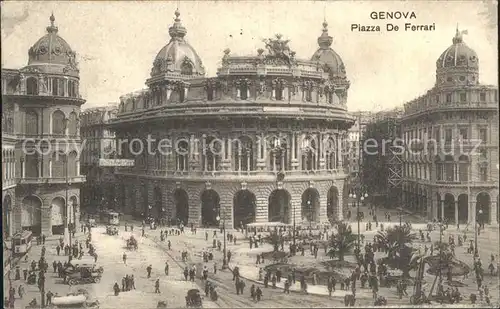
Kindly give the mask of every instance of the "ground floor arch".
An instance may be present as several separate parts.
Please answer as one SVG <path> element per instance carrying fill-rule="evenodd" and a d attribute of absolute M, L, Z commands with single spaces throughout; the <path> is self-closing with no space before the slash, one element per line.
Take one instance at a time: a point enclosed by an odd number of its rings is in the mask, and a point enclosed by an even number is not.
<path fill-rule="evenodd" d="M 64 235 L 64 229 L 65 223 L 64 221 L 66 217 L 66 204 L 64 198 L 60 197 L 55 197 L 51 202 L 51 227 L 53 235 Z"/>
<path fill-rule="evenodd" d="M 219 215 L 220 205 L 220 199 L 219 195 L 216 191 L 212 189 L 208 189 L 203 192 L 201 196 L 202 212 L 202 225 L 208 227 L 214 227 L 219 226 L 219 222 L 217 218 L 220 214 Z M 224 218 L 227 220 L 229 218 Z"/>
<path fill-rule="evenodd" d="M 290 204 L 291 198 L 289 192 L 283 189 L 279 189 L 272 191 L 269 197 L 268 214 L 268 222 L 276 222 L 289 223 L 290 219 L 289 216 Z"/>
<path fill-rule="evenodd" d="M 480 223 L 489 224 L 491 220 L 490 221 L 491 203 L 491 199 L 490 195 L 486 192 L 482 192 L 477 195 L 476 200 L 476 217 L 477 219 Z"/>
<path fill-rule="evenodd" d="M 455 222 L 455 199 L 453 195 L 449 193 L 446 193 L 444 197 L 444 218 L 449 222 Z"/>
<path fill-rule="evenodd" d="M 468 201 L 468 197 L 466 194 L 462 194 L 458 196 L 458 203 L 457 201 L 458 207 L 458 222 L 461 223 L 468 223 L 469 209 Z"/>
<path fill-rule="evenodd" d="M 152 209 L 152 205 L 149 204 L 149 198 L 148 189 L 146 184 L 143 184 L 141 190 L 142 209 L 141 210 L 142 216 L 145 218 L 149 218 L 151 217 L 150 212 Z"/>
<path fill-rule="evenodd" d="M 185 225 L 187 225 L 189 217 L 189 210 L 188 195 L 186 191 L 182 189 L 177 189 L 176 191 L 175 189 L 173 196 L 174 196 L 175 210 L 176 210 L 175 214 L 175 218 L 177 222 L 178 223 L 182 223 Z"/>
<path fill-rule="evenodd" d="M 163 195 L 160 187 L 155 187 L 153 193 L 153 206 L 151 212 L 151 216 L 157 220 L 158 222 L 163 216 L 164 211 L 163 208 L 162 201 Z"/>
<path fill-rule="evenodd" d="M 42 204 L 41 200 L 37 197 L 33 196 L 28 196 L 23 199 L 21 206 L 21 226 L 23 230 L 28 230 L 32 231 L 34 235 L 41 235 L 41 212 Z"/>
<path fill-rule="evenodd" d="M 241 225 L 246 225 L 255 222 L 256 212 L 256 197 L 251 191 L 247 190 L 240 190 L 234 195 L 233 202 L 233 208 L 234 228 L 241 228 Z"/>
<path fill-rule="evenodd" d="M 11 216 L 12 204 L 12 199 L 10 195 L 6 195 L 3 200 L 2 207 L 2 230 L 4 239 L 11 236 L 11 230 L 12 220 Z"/>
<path fill-rule="evenodd" d="M 327 217 L 331 223 L 335 220 L 335 212 L 338 211 L 339 203 L 339 194 L 338 190 L 335 186 L 331 186 L 329 190 L 327 196 Z"/>
<path fill-rule="evenodd" d="M 309 222 L 317 222 L 319 217 L 320 208 L 319 193 L 316 189 L 312 188 L 308 188 L 303 192 L 301 200 L 301 212 L 302 220 L 305 220 Z"/>

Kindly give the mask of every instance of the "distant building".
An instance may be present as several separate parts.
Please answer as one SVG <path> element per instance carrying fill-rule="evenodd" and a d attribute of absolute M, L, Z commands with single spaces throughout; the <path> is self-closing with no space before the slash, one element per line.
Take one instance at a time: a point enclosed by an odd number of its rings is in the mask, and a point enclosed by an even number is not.
<path fill-rule="evenodd" d="M 498 223 L 498 107 L 498 87 L 479 83 L 479 58 L 475 51 L 466 45 L 461 34 L 458 30 L 450 45 L 436 61 L 436 85 L 420 97 L 405 104 L 404 115 L 401 120 L 402 137 L 408 144 L 411 139 L 415 142 L 408 147 L 415 153 L 405 152 L 403 174 L 403 203 L 408 209 L 431 218 L 446 218 L 449 222 L 474 223 L 476 219 L 489 223 Z M 475 154 L 471 152 L 479 141 L 480 145 Z"/>
<path fill-rule="evenodd" d="M 110 159 L 116 157 L 116 142 L 114 132 L 108 129 L 108 125 L 110 120 L 116 117 L 118 110 L 118 104 L 111 103 L 106 106 L 84 109 L 81 114 L 81 136 L 84 143 L 80 161 L 82 174 L 86 175 L 87 180 L 86 184 L 82 187 L 82 206 L 90 211 L 94 210 L 98 207 L 111 208 L 116 208 L 114 167 L 102 167 L 98 164 L 100 159 Z"/>
<path fill-rule="evenodd" d="M 85 182 L 85 177 L 79 174 L 79 153 L 80 143 L 79 128 L 80 106 L 86 101 L 79 95 L 79 71 L 75 58 L 76 54 L 65 40 L 58 35 L 53 14 L 45 34 L 28 50 L 28 65 L 18 70 L 2 69 L 2 184 L 3 236 L 8 237 L 19 230 L 31 230 L 36 235 L 63 234 L 65 225 L 79 227 L 80 211 L 80 185 Z"/>
<path fill-rule="evenodd" d="M 361 170 L 363 156 L 362 149 L 363 135 L 367 124 L 370 120 L 372 113 L 370 112 L 359 111 L 350 113 L 356 118 L 354 125 L 348 130 L 349 152 L 348 150 L 347 159 L 349 171 L 349 176 L 352 181 L 359 182 L 359 174 Z"/>

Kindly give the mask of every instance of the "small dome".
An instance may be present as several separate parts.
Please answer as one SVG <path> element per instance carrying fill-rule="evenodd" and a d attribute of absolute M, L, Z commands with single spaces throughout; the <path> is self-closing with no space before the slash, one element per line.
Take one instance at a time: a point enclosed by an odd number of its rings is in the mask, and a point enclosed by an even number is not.
<path fill-rule="evenodd" d="M 328 71 L 331 77 L 346 77 L 346 72 L 344 64 L 340 56 L 330 47 L 333 41 L 332 37 L 328 35 L 328 23 L 325 21 L 323 24 L 323 28 L 322 33 L 320 37 L 318 37 L 318 44 L 320 48 L 314 53 L 311 59 L 313 61 L 319 61 L 324 63 L 326 67 L 326 71 Z"/>
<path fill-rule="evenodd" d="M 184 28 L 179 17 L 180 13 L 177 9 L 174 16 L 176 16 L 174 24 L 169 29 L 169 33 L 171 37 L 169 43 L 160 50 L 153 63 L 153 67 L 151 72 L 151 76 L 163 73 L 176 73 L 186 75 L 205 75 L 205 69 L 200 58 L 192 46 L 187 43 L 184 38 L 187 32 L 186 28 Z"/>
<path fill-rule="evenodd" d="M 51 25 L 46 28 L 47 34 L 40 38 L 29 50 L 29 57 L 28 66 L 46 67 L 47 64 L 52 65 L 59 65 L 66 69 L 64 71 L 78 71 L 76 60 L 76 54 L 65 40 L 58 35 L 58 27 L 54 25 L 55 19 L 53 13 L 50 17 L 50 21 Z"/>
<path fill-rule="evenodd" d="M 467 34 L 467 31 L 459 31 L 457 28 L 455 37 L 451 40 L 453 44 L 444 51 L 439 58 L 436 63 L 437 70 L 452 68 L 463 68 L 474 69 L 478 70 L 479 66 L 479 63 L 477 55 L 475 51 L 466 45 L 463 41 L 463 34 Z"/>

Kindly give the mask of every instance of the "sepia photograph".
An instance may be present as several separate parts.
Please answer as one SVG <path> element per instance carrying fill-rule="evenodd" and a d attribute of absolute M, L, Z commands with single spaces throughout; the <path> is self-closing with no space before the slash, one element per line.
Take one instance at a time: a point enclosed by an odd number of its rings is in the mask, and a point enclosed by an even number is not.
<path fill-rule="evenodd" d="M 290 308 L 383 307 L 498 308 L 500 304 L 500 257 L 498 43 L 498 0 L 441 1 L 313 0 L 123 1 L 7 1 L 1 1 L 2 178 L 3 309 L 118 308 Z"/>

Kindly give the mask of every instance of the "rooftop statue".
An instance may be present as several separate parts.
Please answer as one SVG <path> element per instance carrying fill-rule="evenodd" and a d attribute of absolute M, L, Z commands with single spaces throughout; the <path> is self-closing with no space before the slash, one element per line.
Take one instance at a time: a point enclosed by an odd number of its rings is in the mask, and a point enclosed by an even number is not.
<path fill-rule="evenodd" d="M 271 38 L 262 40 L 266 44 L 266 48 L 268 51 L 268 55 L 266 55 L 266 63 L 280 65 L 285 64 L 292 65 L 294 62 L 294 55 L 295 53 L 291 51 L 288 45 L 290 40 L 282 40 L 282 34 L 276 34 L 275 39 Z"/>

